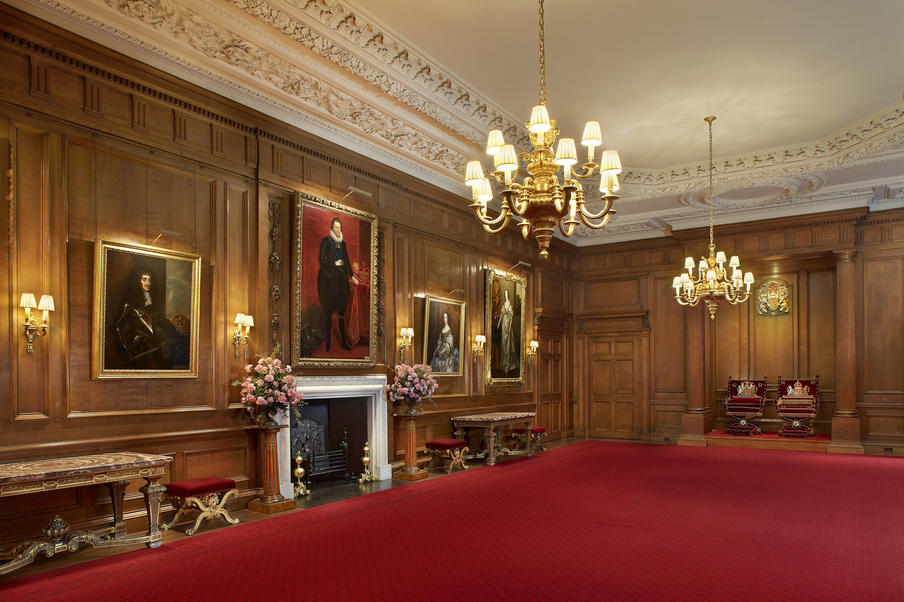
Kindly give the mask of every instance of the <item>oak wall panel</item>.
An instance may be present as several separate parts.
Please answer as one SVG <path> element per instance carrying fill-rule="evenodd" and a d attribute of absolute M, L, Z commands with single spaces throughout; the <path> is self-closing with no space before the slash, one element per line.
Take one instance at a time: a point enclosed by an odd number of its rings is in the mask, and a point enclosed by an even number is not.
<path fill-rule="evenodd" d="M 864 388 L 868 391 L 889 391 L 904 392 L 904 370 L 900 359 L 904 356 L 904 264 L 903 257 L 869 258 L 863 262 L 864 302 L 864 335 L 866 340 L 863 373 Z"/>

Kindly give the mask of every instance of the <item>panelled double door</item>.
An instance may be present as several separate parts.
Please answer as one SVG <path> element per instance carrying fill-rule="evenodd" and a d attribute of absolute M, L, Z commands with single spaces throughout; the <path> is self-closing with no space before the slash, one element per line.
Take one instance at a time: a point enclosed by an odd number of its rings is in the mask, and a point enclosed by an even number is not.
<path fill-rule="evenodd" d="M 645 380 L 647 356 L 645 349 L 647 338 L 641 334 L 590 335 L 588 340 L 586 365 L 588 369 L 589 401 L 589 435 L 594 437 L 634 439 L 649 438 L 649 405 L 645 391 Z"/>

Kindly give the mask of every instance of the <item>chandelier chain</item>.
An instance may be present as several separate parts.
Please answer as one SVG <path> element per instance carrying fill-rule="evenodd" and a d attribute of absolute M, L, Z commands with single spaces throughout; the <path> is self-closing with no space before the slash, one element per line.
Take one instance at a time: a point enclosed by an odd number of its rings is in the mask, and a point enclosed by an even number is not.
<path fill-rule="evenodd" d="M 546 65 L 545 48 L 544 31 L 545 27 L 544 14 L 544 5 L 543 0 L 539 0 L 539 54 L 540 62 L 539 66 L 540 84 L 539 105 L 545 105 L 546 99 Z"/>
<path fill-rule="evenodd" d="M 714 220 L 713 216 L 714 210 L 713 181 L 713 149 L 712 126 L 712 122 L 716 117 L 707 118 L 709 133 L 709 228 L 710 242 L 709 247 L 710 251 L 715 251 L 714 238 Z"/>

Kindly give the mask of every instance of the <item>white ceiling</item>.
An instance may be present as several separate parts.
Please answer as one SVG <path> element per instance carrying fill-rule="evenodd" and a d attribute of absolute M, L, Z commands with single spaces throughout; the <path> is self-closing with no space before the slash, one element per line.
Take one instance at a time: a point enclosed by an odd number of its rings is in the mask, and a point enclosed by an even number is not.
<path fill-rule="evenodd" d="M 616 216 L 604 231 L 581 230 L 569 241 L 583 245 L 668 235 L 668 231 L 706 224 L 706 115 L 713 114 L 718 223 L 866 206 L 873 210 L 904 206 L 904 0 L 708 0 L 615 2 L 611 0 L 547 0 L 548 105 L 564 136 L 579 137 L 585 120 L 600 120 L 607 147 L 618 148 L 626 168 Z M 502 126 L 511 141 L 525 143 L 523 124 L 538 95 L 537 3 L 532 0 L 355 0 L 6 0 L 10 4 L 109 47 L 468 198 L 461 174 L 466 159 L 481 157 L 487 130 Z"/>
<path fill-rule="evenodd" d="M 722 157 L 816 141 L 902 99 L 904 84 L 904 0 L 691 0 L 677 1 L 549 0 L 545 5 L 549 111 L 557 119 L 563 135 L 579 138 L 584 121 L 600 120 L 607 146 L 619 149 L 624 165 L 635 168 L 658 169 L 706 160 L 705 115 L 715 115 L 715 154 Z M 538 96 L 538 29 L 536 0 L 458 0 L 454 2 L 395 0 L 358 0 L 355 4 L 417 47 L 518 119 L 526 121 Z"/>

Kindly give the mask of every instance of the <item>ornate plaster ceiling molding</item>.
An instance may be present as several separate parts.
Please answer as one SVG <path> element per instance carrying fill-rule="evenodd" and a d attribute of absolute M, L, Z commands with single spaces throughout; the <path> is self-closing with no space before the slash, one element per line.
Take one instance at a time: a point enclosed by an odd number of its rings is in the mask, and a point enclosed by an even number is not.
<path fill-rule="evenodd" d="M 778 148 L 755 152 L 743 156 L 715 159 L 713 168 L 714 174 L 723 189 L 736 188 L 740 182 L 756 178 L 793 176 L 836 169 L 843 166 L 872 164 L 899 158 L 904 155 L 904 104 L 902 100 L 834 134 L 812 143 L 788 148 Z M 629 169 L 622 175 L 627 197 L 653 197 L 689 193 L 705 184 L 708 174 L 708 166 L 704 163 L 696 163 L 659 170 Z"/>
<path fill-rule="evenodd" d="M 466 156 L 472 154 L 475 144 L 421 112 L 408 109 L 343 71 L 345 77 L 337 77 L 338 66 L 332 65 L 333 73 L 324 73 L 319 61 L 312 61 L 310 51 L 289 38 L 292 47 L 237 21 L 224 27 L 226 14 L 206 2 L 175 2 L 168 0 L 12 0 L 11 4 L 127 54 L 339 144 L 369 156 L 457 194 L 464 194 L 465 187 L 459 180 Z"/>
<path fill-rule="evenodd" d="M 289 0 L 279 3 L 262 0 L 228 0 L 231 4 L 321 56 L 377 87 L 384 93 L 433 118 L 478 146 L 484 144 L 487 130 L 500 128 L 508 138 L 526 146 L 529 141 L 523 124 L 474 91 L 469 85 L 457 79 L 420 51 L 404 42 L 349 3 L 332 0 Z"/>
<path fill-rule="evenodd" d="M 803 174 L 799 176 L 784 176 L 768 178 L 751 179 L 745 182 L 733 182 L 734 186 L 730 190 L 725 187 L 726 182 L 720 182 L 720 186 L 714 186 L 715 202 L 719 212 L 735 210 L 741 210 L 790 203 L 793 199 L 819 190 L 824 184 L 824 177 L 816 174 Z M 699 209 L 708 210 L 708 191 L 704 188 L 679 196 L 679 203 L 684 206 Z"/>
<path fill-rule="evenodd" d="M 728 203 L 718 199 L 716 224 L 740 223 L 777 217 L 834 211 L 859 207 L 869 207 L 872 212 L 904 207 L 904 180 L 899 178 L 889 179 L 830 187 L 822 187 L 822 180 L 805 178 L 795 186 L 804 188 L 814 186 L 812 191 L 799 194 L 783 194 L 777 191 L 768 204 L 756 199 Z M 652 222 L 655 217 L 671 226 L 673 231 L 704 227 L 708 222 L 708 207 L 696 201 L 684 200 L 682 209 L 652 213 L 638 213 L 627 217 L 616 215 L 604 231 L 597 231 L 579 227 L 575 233 L 575 241 L 578 246 L 596 245 L 666 236 L 660 224 Z"/>

